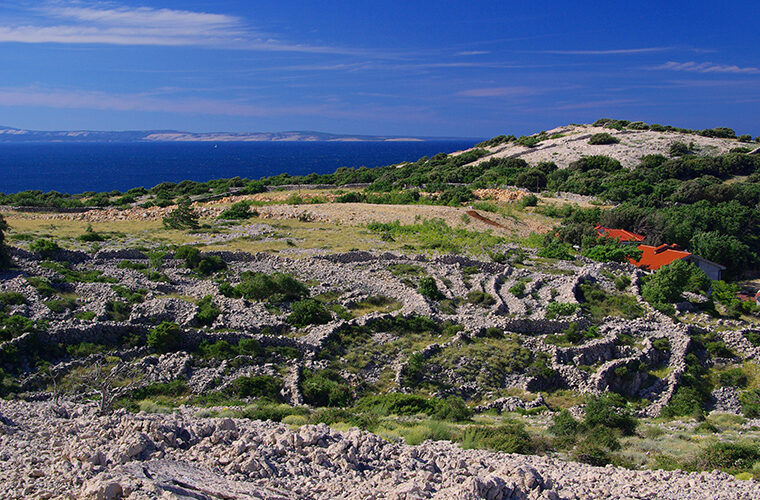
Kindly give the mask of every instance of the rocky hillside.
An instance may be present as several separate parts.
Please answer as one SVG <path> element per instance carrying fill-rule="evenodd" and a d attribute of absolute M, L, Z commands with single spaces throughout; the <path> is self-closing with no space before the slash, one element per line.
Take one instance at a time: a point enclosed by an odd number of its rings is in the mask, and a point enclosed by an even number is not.
<path fill-rule="evenodd" d="M 760 149 L 755 142 L 741 142 L 733 138 L 722 138 L 708 137 L 696 134 L 674 131 L 637 130 L 626 128 L 620 130 L 603 126 L 585 125 L 569 125 L 555 128 L 529 137 L 539 139 L 534 146 L 521 145 L 517 141 L 500 143 L 486 147 L 489 154 L 477 160 L 476 164 L 495 158 L 520 158 L 533 165 L 543 162 L 553 162 L 561 169 L 585 156 L 602 155 L 616 159 L 625 167 L 632 168 L 638 165 L 644 156 L 657 154 L 669 157 L 674 144 L 684 144 L 695 154 L 705 156 L 714 156 L 726 153 L 738 147 L 745 147 L 757 153 Z M 590 144 L 589 140 L 596 134 L 608 134 L 617 141 L 606 144 Z"/>
<path fill-rule="evenodd" d="M 415 447 L 389 441 L 355 429 L 340 433 L 323 424 L 293 429 L 283 424 L 227 418 L 197 418 L 187 408 L 173 415 L 131 415 L 124 412 L 102 417 L 87 409 L 43 403 L 4 402 L 1 406 L 0 439 L 2 450 L 0 493 L 4 498 L 77 498 L 89 500 L 140 499 L 339 499 L 542 499 L 551 500 L 576 498 L 749 499 L 757 497 L 758 489 L 754 482 L 739 481 L 722 472 L 691 474 L 675 471 L 632 471 L 615 467 L 601 468 L 536 457 L 462 449 L 447 442 L 428 442 Z"/>

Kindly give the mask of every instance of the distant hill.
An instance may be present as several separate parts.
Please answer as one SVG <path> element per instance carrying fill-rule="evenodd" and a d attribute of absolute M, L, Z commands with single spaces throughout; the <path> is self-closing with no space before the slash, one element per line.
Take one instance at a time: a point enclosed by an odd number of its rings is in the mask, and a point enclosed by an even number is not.
<path fill-rule="evenodd" d="M 619 130 L 600 123 L 563 126 L 529 136 L 517 138 L 513 136 L 500 136 L 475 146 L 471 149 L 485 149 L 489 153 L 474 162 L 476 164 L 498 158 L 520 158 L 533 165 L 543 162 L 553 162 L 560 168 L 565 168 L 584 156 L 602 155 L 616 159 L 625 167 L 632 168 L 639 164 L 644 156 L 657 154 L 669 157 L 673 156 L 671 149 L 674 144 L 681 144 L 692 154 L 703 156 L 713 156 L 729 152 L 734 149 L 741 148 L 755 154 L 760 144 L 749 136 L 719 137 L 709 136 L 711 131 L 694 131 L 670 128 L 662 130 L 623 128 Z M 609 134 L 613 139 L 606 144 L 592 144 L 591 137 L 598 134 Z M 731 129 L 714 129 L 720 132 Z"/>
<path fill-rule="evenodd" d="M 19 142 L 247 142 L 304 141 L 359 142 L 363 141 L 374 142 L 397 142 L 456 140 L 464 138 L 444 137 L 411 137 L 389 136 L 348 135 L 309 131 L 263 132 L 247 132 L 237 133 L 221 132 L 199 133 L 169 130 L 127 131 L 39 131 L 0 126 L 0 143 Z"/>

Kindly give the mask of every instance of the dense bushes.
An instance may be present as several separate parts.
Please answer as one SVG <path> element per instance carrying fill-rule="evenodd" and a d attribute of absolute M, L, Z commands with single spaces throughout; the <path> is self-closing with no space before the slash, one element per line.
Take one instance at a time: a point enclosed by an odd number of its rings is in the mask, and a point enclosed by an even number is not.
<path fill-rule="evenodd" d="M 219 286 L 219 292 L 228 297 L 244 298 L 248 300 L 262 301 L 267 300 L 273 303 L 290 301 L 299 299 L 308 295 L 308 288 L 289 274 L 276 272 L 271 274 L 259 272 L 243 272 L 240 277 L 241 282 L 234 287 L 225 282 Z"/>
<path fill-rule="evenodd" d="M 609 393 L 602 396 L 593 396 L 588 398 L 584 411 L 584 419 L 578 422 L 570 413 L 564 410 L 555 415 L 548 430 L 555 438 L 555 446 L 569 450 L 575 459 L 582 462 L 600 466 L 611 462 L 612 458 L 610 452 L 618 450 L 621 446 L 618 440 L 620 436 L 632 435 L 639 423 L 632 417 L 625 401 L 620 395 Z"/>
<path fill-rule="evenodd" d="M 583 255 L 594 260 L 601 262 L 627 262 L 630 258 L 637 262 L 641 257 L 642 251 L 632 245 L 621 244 L 613 240 L 606 240 L 583 250 Z"/>
<path fill-rule="evenodd" d="M 196 248 L 191 246 L 180 246 L 175 253 L 175 258 L 184 260 L 186 268 L 193 270 L 202 275 L 210 275 L 216 272 L 226 269 L 227 265 L 221 257 L 214 255 L 202 255 L 200 251 Z"/>
<path fill-rule="evenodd" d="M 698 293 L 707 291 L 710 286 L 710 281 L 704 273 L 696 266 L 682 260 L 678 260 L 668 265 L 662 267 L 652 274 L 647 276 L 642 287 L 642 298 L 653 304 L 667 304 L 680 301 L 683 292 L 691 292 Z"/>

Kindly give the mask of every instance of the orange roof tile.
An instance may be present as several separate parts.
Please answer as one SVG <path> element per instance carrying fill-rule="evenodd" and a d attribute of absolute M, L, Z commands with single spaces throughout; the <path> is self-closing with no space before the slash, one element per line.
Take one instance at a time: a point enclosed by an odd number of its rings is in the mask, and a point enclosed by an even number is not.
<path fill-rule="evenodd" d="M 693 255 L 689 252 L 681 250 L 677 245 L 661 245 L 657 247 L 646 245 L 638 245 L 637 249 L 642 250 L 642 258 L 638 261 L 629 258 L 629 262 L 639 267 L 653 271 L 658 269 L 675 261 Z"/>
<path fill-rule="evenodd" d="M 605 237 L 617 240 L 623 242 L 639 242 L 644 240 L 645 236 L 622 229 L 614 229 L 601 226 L 596 226 L 597 233 L 601 237 Z"/>

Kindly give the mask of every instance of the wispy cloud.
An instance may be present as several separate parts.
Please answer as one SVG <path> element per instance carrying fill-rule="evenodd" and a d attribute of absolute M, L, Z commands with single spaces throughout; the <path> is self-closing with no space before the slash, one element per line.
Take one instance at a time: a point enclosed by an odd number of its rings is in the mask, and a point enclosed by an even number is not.
<path fill-rule="evenodd" d="M 754 67 L 741 67 L 734 65 L 728 65 L 716 64 L 709 62 L 698 63 L 693 61 L 685 62 L 676 62 L 670 61 L 664 64 L 650 68 L 656 70 L 663 70 L 682 71 L 702 73 L 720 73 L 743 74 L 760 74 L 760 68 Z"/>
<path fill-rule="evenodd" d="M 469 56 L 486 55 L 491 53 L 490 51 L 478 50 L 472 50 L 468 51 L 461 51 L 456 53 L 455 55 L 460 56 Z"/>
<path fill-rule="evenodd" d="M 617 55 L 636 54 L 658 52 L 666 51 L 671 49 L 671 47 L 645 47 L 643 48 L 615 49 L 589 50 L 549 50 L 531 51 L 534 53 L 564 55 Z"/>
<path fill-rule="evenodd" d="M 345 54 L 360 54 L 359 50 L 283 42 L 248 25 L 244 19 L 232 15 L 173 9 L 160 9 L 149 7 L 130 7 L 112 3 L 77 2 L 50 2 L 26 11 L 27 20 L 13 24 L 0 24 L 0 42 L 80 44 L 177 46 L 196 46 L 250 50 L 303 52 Z"/>
<path fill-rule="evenodd" d="M 469 97 L 484 97 L 482 98 L 495 97 L 523 96 L 539 94 L 545 91 L 535 87 L 523 86 L 508 86 L 506 87 L 495 87 L 470 89 L 459 92 L 455 95 Z"/>

